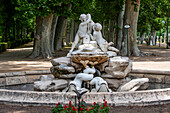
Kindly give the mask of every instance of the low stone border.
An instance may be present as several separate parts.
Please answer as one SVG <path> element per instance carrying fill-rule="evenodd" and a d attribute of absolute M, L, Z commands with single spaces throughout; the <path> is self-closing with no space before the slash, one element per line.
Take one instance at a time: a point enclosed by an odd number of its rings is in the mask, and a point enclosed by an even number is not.
<path fill-rule="evenodd" d="M 4 73 L 0 73 L 0 86 L 11 85 L 24 84 L 29 83 L 33 83 L 35 81 L 39 80 L 41 75 L 49 74 L 51 73 L 50 70 L 45 70 L 41 71 L 32 71 L 16 72 Z"/>
<path fill-rule="evenodd" d="M 140 69 L 142 70 L 137 69 L 133 69 L 135 70 L 132 70 L 130 74 L 128 75 L 133 76 L 140 78 L 149 78 L 149 82 L 154 83 L 169 84 L 170 84 L 170 71 L 164 71 L 150 70 L 144 70 Z"/>
<path fill-rule="evenodd" d="M 99 93 L 87 93 L 83 95 L 83 99 L 88 103 L 86 104 L 93 104 L 93 102 L 97 102 L 101 104 L 102 104 L 104 98 L 105 99 L 106 99 L 110 105 L 121 106 L 137 106 L 156 105 L 161 104 L 170 103 L 170 87 L 165 89 L 147 90 L 143 91 L 127 92 Z M 64 104 L 69 102 L 70 101 L 75 102 L 75 93 L 54 92 L 44 92 L 28 91 L 10 90 L 4 89 L 0 89 L 0 103 L 10 104 L 27 105 L 39 106 L 44 105 L 55 106 L 56 103 L 60 102 Z M 0 73 L 0 86 L 9 85 L 23 84 L 28 83 L 32 83 L 35 81 L 39 80 L 41 75 L 50 74 L 49 70 L 45 71 L 28 71 L 22 72 L 4 73 Z M 135 75 L 138 77 L 143 77 L 154 78 L 150 80 L 154 82 L 166 83 L 170 83 L 168 80 L 170 76 L 167 74 L 160 74 L 159 76 L 159 73 L 153 74 L 145 74 L 141 72 L 135 73 L 137 72 L 131 71 L 133 72 L 128 75 Z"/>
<path fill-rule="evenodd" d="M 156 105 L 161 104 L 170 103 L 170 88 L 166 88 L 168 89 L 149 90 L 145 91 L 126 92 L 122 92 L 104 93 L 87 93 L 82 97 L 87 103 L 88 104 L 93 104 L 93 102 L 97 102 L 102 105 L 103 99 L 107 100 L 107 101 L 109 105 L 122 106 L 139 106 Z M 75 94 L 73 93 L 52 92 L 46 92 L 26 91 L 22 91 L 12 90 L 0 89 L 0 103 L 11 104 L 28 105 L 37 106 L 46 105 L 51 106 L 55 106 L 56 103 L 60 102 L 63 104 L 68 104 L 71 100 L 74 104 L 75 100 Z"/>

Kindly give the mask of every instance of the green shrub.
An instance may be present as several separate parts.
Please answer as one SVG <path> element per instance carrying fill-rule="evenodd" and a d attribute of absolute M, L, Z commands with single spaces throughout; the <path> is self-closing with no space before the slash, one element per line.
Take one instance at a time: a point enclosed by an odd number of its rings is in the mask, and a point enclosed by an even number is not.
<path fill-rule="evenodd" d="M 7 43 L 0 43 L 0 53 L 6 51 L 7 47 Z"/>

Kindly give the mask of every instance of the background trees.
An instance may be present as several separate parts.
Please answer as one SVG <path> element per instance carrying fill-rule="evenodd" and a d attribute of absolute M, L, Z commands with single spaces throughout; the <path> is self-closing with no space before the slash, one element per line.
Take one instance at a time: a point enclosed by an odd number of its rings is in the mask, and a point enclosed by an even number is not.
<path fill-rule="evenodd" d="M 137 29 L 141 35 L 147 32 L 151 32 L 148 34 L 155 34 L 154 32 L 162 27 L 163 27 L 162 20 L 165 20 L 167 16 L 167 7 L 168 1 L 164 0 L 154 0 L 150 1 L 144 0 L 140 1 L 140 0 L 93 0 L 18 0 L 14 1 L 10 0 L 0 0 L 0 36 L 2 36 L 2 41 L 5 42 L 30 37 L 28 36 L 34 37 L 34 48 L 31 57 L 38 57 L 47 58 L 51 57 L 66 44 L 69 45 L 73 42 L 75 34 L 76 34 L 79 22 L 79 18 L 80 14 L 84 13 L 85 14 L 90 13 L 94 22 L 102 24 L 103 28 L 102 32 L 104 38 L 108 41 L 113 41 L 116 47 L 120 50 L 122 55 L 127 55 L 127 33 L 124 28 L 124 24 L 130 24 L 131 28 L 129 30 L 129 55 L 134 55 L 139 56 L 140 52 L 138 48 L 136 43 L 137 35 Z M 140 39 L 142 42 L 143 38 Z"/>

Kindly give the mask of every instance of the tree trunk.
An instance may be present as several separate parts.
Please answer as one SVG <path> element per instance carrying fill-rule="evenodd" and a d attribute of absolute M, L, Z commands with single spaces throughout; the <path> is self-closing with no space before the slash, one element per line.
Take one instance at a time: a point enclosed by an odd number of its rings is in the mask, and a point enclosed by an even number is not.
<path fill-rule="evenodd" d="M 21 29 L 20 38 L 21 40 L 23 37 L 22 38 L 23 34 L 23 27 L 21 27 L 20 31 Z"/>
<path fill-rule="evenodd" d="M 128 54 L 129 53 L 128 57 L 130 55 L 139 56 L 140 52 L 139 50 L 136 42 L 137 38 L 137 25 L 139 10 L 140 4 L 140 0 L 138 0 L 134 3 L 137 4 L 135 8 L 135 5 L 132 4 L 133 1 L 129 0 L 126 0 L 125 9 L 124 25 L 129 24 L 130 24 L 129 32 L 128 33 L 128 37 L 129 35 L 128 40 L 129 50 L 128 50 L 127 49 L 127 29 L 124 30 L 124 34 L 123 39 L 121 53 L 123 55 L 127 55 L 127 52 L 128 51 L 129 51 Z"/>
<path fill-rule="evenodd" d="M 123 26 L 127 25 L 125 24 L 130 24 L 130 8 L 131 0 L 126 0 L 125 5 L 125 11 L 124 18 L 124 22 Z M 126 29 L 123 29 L 123 38 L 122 43 L 121 47 L 122 45 L 121 49 L 120 54 L 124 56 L 127 55 L 127 36 L 128 34 L 129 36 L 129 31 L 127 35 L 127 31 Z"/>
<path fill-rule="evenodd" d="M 69 21 L 67 21 L 67 26 L 65 26 L 64 36 L 65 38 L 65 44 L 68 45 L 69 45 L 70 41 L 70 36 L 69 38 L 70 34 L 70 28 L 71 24 L 70 26 L 71 22 Z M 69 19 L 68 18 L 68 20 L 69 20 Z"/>
<path fill-rule="evenodd" d="M 19 26 L 17 23 L 16 28 L 17 32 L 16 30 L 17 34 L 17 39 L 19 39 L 19 29 L 20 31 Z"/>
<path fill-rule="evenodd" d="M 64 16 L 60 16 L 59 18 L 58 16 L 57 26 L 56 27 L 56 31 L 54 39 L 54 50 L 56 51 L 62 48 L 63 46 L 63 39 L 64 29 L 67 24 L 68 19 L 65 19 Z M 71 9 L 72 5 L 73 4 L 63 4 L 63 7 L 67 7 L 69 11 Z"/>
<path fill-rule="evenodd" d="M 70 33 L 70 42 L 74 42 L 74 22 L 75 24 L 74 20 L 71 20 L 71 24 Z"/>
<path fill-rule="evenodd" d="M 15 41 L 15 21 L 13 21 L 13 38 Z"/>
<path fill-rule="evenodd" d="M 6 21 L 4 24 L 5 29 L 4 27 L 3 34 L 3 40 L 1 41 L 6 42 L 7 40 L 7 32 Z"/>
<path fill-rule="evenodd" d="M 132 55 L 137 56 L 141 55 L 140 54 L 140 50 L 139 50 L 136 42 L 137 38 L 137 27 L 138 17 L 139 13 L 140 3 L 141 0 L 137 0 L 136 2 L 137 6 L 136 6 L 137 7 L 137 11 L 136 12 L 134 8 L 136 7 L 133 5 L 131 3 L 131 13 L 132 11 L 131 20 L 131 25 L 132 25 L 130 29 L 132 30 L 131 34 L 132 32 L 132 36 L 130 36 L 130 38 L 132 42 L 130 46 L 131 49 L 132 47 L 131 51 Z"/>
<path fill-rule="evenodd" d="M 57 23 L 55 35 L 54 42 L 54 50 L 56 51 L 61 49 L 62 47 L 62 45 L 63 41 L 62 43 L 63 39 L 63 34 L 67 19 L 66 20 L 63 16 L 59 16 L 61 17 L 58 17 L 58 22 Z"/>
<path fill-rule="evenodd" d="M 144 44 L 143 43 L 145 36 L 145 32 L 141 33 L 142 35 L 141 34 L 139 41 L 140 39 L 140 44 Z"/>
<path fill-rule="evenodd" d="M 52 53 L 54 53 L 54 40 L 56 28 L 58 17 L 59 16 L 53 15 L 53 18 L 51 28 L 50 41 L 50 48 Z"/>
<path fill-rule="evenodd" d="M 105 22 L 103 20 L 102 25 L 103 28 L 102 29 L 102 35 L 105 39 Z"/>
<path fill-rule="evenodd" d="M 50 46 L 50 38 L 51 26 L 53 18 L 53 15 L 51 14 L 48 16 L 44 17 L 40 17 L 40 16 L 36 18 L 36 24 L 35 33 L 34 46 L 32 54 L 30 57 L 34 57 L 32 58 L 38 57 L 47 58 L 52 57 Z"/>
<path fill-rule="evenodd" d="M 125 9 L 125 5 L 124 3 L 123 7 L 118 16 L 118 31 L 117 42 L 116 47 L 119 51 L 121 48 L 121 44 L 122 46 L 121 42 L 122 44 L 123 30 L 123 20 Z"/>

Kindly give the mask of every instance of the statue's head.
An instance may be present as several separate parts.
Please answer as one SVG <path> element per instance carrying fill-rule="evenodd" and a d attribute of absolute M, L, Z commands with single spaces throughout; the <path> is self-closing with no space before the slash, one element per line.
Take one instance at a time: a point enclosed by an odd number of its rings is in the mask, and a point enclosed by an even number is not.
<path fill-rule="evenodd" d="M 100 23 L 96 23 L 94 26 L 94 28 L 97 32 L 98 31 L 102 30 L 102 25 Z"/>
<path fill-rule="evenodd" d="M 79 20 L 83 21 L 82 22 L 86 21 L 86 14 L 81 14 Z"/>

